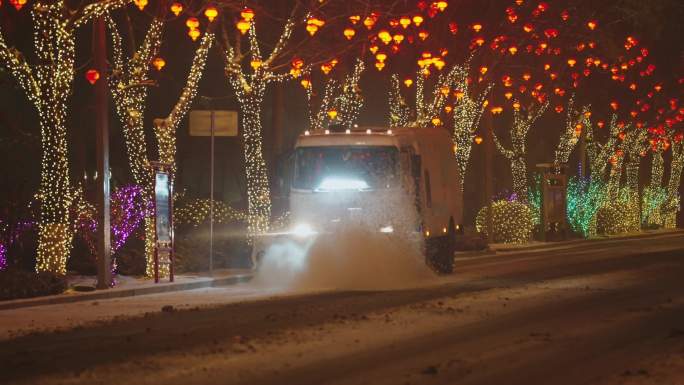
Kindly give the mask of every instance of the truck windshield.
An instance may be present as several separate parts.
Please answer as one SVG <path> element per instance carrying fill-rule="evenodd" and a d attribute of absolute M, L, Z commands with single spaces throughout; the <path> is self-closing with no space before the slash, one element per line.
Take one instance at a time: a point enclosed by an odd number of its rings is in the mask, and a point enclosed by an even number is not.
<path fill-rule="evenodd" d="M 393 187 L 398 182 L 397 171 L 397 160 L 398 152 L 396 148 L 391 146 L 371 146 L 367 147 L 353 146 L 323 146 L 321 147 L 301 147 L 296 150 L 295 171 L 293 187 L 297 189 L 315 190 L 320 191 L 382 189 Z"/>

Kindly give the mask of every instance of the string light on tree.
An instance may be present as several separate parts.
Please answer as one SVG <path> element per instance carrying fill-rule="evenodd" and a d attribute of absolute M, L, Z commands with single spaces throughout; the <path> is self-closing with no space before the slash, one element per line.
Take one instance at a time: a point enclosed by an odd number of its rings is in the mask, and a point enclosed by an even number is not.
<path fill-rule="evenodd" d="M 153 188 L 153 177 L 149 163 L 149 156 L 145 139 L 144 116 L 149 86 L 154 85 L 154 81 L 149 76 L 149 64 L 156 55 L 160 47 L 164 23 L 163 18 L 154 18 L 141 45 L 131 57 L 123 59 L 122 38 L 114 22 L 108 18 L 108 24 L 112 38 L 113 70 L 109 80 L 110 88 L 119 120 L 122 124 L 128 159 L 133 177 L 136 183 L 144 189 L 144 200 L 151 203 Z M 155 132 L 159 151 L 160 161 L 175 165 L 175 133 L 178 125 L 194 99 L 197 86 L 206 62 L 206 57 L 214 39 L 214 34 L 208 30 L 203 37 L 195 54 L 187 81 L 182 93 L 168 118 L 155 120 Z M 155 237 L 154 218 L 147 216 L 144 221 L 145 231 L 145 252 L 147 263 L 146 273 L 152 276 Z"/>
<path fill-rule="evenodd" d="M 574 94 L 569 98 L 566 110 L 567 114 L 566 119 L 566 127 L 561 136 L 559 143 L 555 152 L 555 164 L 559 165 L 566 164 L 572 151 L 577 144 L 583 131 L 591 130 L 591 122 L 590 118 L 591 114 L 589 105 L 585 106 L 580 110 L 574 109 L 574 102 L 575 96 Z"/>
<path fill-rule="evenodd" d="M 477 143 L 477 139 L 476 132 L 480 124 L 481 119 L 486 107 L 485 100 L 491 89 L 494 85 L 488 82 L 478 94 L 473 95 L 468 79 L 470 68 L 470 59 L 463 65 L 458 67 L 454 78 L 454 82 L 453 86 L 455 99 L 453 113 L 453 119 L 454 129 L 452 139 L 458 150 L 455 154 L 461 177 L 461 181 L 464 180 L 470 157 L 473 142 Z M 463 189 L 463 182 L 460 187 Z"/>
<path fill-rule="evenodd" d="M 259 48 L 254 20 L 250 20 L 248 35 L 249 48 L 248 53 L 252 60 L 260 60 L 263 64 L 247 75 L 241 65 L 243 54 L 227 41 L 225 54 L 226 60 L 225 72 L 240 104 L 242 122 L 247 185 L 248 207 L 248 231 L 252 236 L 268 230 L 271 213 L 271 205 L 270 192 L 266 162 L 263 153 L 263 143 L 261 119 L 261 107 L 267 85 L 272 82 L 280 82 L 292 77 L 289 73 L 277 74 L 271 70 L 271 64 L 283 51 L 290 40 L 295 23 L 294 18 L 290 17 L 286 23 L 281 34 L 270 55 L 264 59 Z M 322 19 L 315 22 L 310 18 L 306 25 L 322 26 Z"/>
<path fill-rule="evenodd" d="M 117 0 L 95 2 L 87 5 L 75 12 L 69 9 L 64 0 L 58 0 L 49 2 L 39 1 L 34 4 L 31 14 L 34 24 L 34 42 L 35 54 L 40 64 L 33 66 L 16 49 L 8 47 L 0 32 L 0 61 L 10 72 L 35 108 L 38 113 L 42 140 L 41 179 L 38 197 L 41 203 L 36 264 L 36 271 L 50 271 L 62 274 L 66 272 L 66 263 L 70 253 L 73 230 L 69 222 L 68 215 L 73 199 L 69 178 L 67 139 L 67 110 L 73 86 L 75 62 L 75 39 L 76 29 L 114 9 L 122 7 L 131 1 Z"/>
<path fill-rule="evenodd" d="M 513 178 L 513 190 L 517 197 L 522 200 L 526 200 L 528 195 L 528 175 L 527 177 L 526 146 L 527 136 L 532 126 L 547 109 L 550 106 L 548 100 L 543 102 L 540 106 L 531 105 L 525 113 L 519 109 L 514 109 L 513 113 L 514 117 L 513 125 L 510 131 L 511 141 L 511 149 L 505 148 L 493 132 L 492 135 L 497 148 L 509 161 Z"/>

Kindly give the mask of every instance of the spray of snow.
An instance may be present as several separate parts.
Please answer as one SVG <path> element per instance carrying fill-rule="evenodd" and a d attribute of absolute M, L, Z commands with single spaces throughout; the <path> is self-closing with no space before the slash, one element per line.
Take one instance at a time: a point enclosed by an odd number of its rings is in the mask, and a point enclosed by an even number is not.
<path fill-rule="evenodd" d="M 407 200 L 404 194 L 385 195 L 365 205 L 353 218 L 347 218 L 331 230 L 303 238 L 286 237 L 270 245 L 253 280 L 253 284 L 265 288 L 277 288 L 289 290 L 325 290 L 330 289 L 353 290 L 389 290 L 416 286 L 434 278 L 434 274 L 425 264 L 422 252 L 422 238 L 415 232 L 417 216 L 412 202 Z M 309 206 L 306 212 L 323 212 L 333 206 L 327 203 L 318 208 Z M 379 229 L 388 228 L 388 224 L 392 225 L 393 233 L 383 233 Z M 299 218 L 294 214 L 291 223 L 297 223 Z M 372 197 L 368 196 L 362 201 L 369 202 Z M 311 219 L 307 217 L 302 220 L 307 222 Z M 325 199 L 337 200 L 332 196 Z"/>

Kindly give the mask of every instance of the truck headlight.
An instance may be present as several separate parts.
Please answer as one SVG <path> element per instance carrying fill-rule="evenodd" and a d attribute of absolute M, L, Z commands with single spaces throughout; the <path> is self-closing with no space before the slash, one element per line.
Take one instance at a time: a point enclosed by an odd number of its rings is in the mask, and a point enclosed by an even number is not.
<path fill-rule="evenodd" d="M 291 232 L 294 236 L 301 238 L 304 238 L 312 235 L 316 233 L 312 227 L 308 224 L 304 223 L 300 223 L 293 228 Z"/>
<path fill-rule="evenodd" d="M 394 231 L 393 226 L 389 225 L 387 226 L 381 227 L 380 230 L 381 233 L 393 233 Z"/>

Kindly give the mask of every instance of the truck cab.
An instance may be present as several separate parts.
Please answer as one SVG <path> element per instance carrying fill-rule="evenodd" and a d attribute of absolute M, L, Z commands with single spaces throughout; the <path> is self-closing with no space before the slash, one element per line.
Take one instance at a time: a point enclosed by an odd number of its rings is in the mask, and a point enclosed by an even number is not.
<path fill-rule="evenodd" d="M 298 138 L 294 151 L 294 169 L 289 191 L 290 231 L 293 235 L 304 236 L 308 234 L 333 233 L 343 226 L 363 226 L 365 230 L 405 237 L 418 237 L 424 244 L 426 263 L 439 273 L 451 273 L 453 269 L 453 247 L 455 238 L 462 230 L 462 197 L 457 166 L 448 132 L 440 128 L 405 128 L 363 127 L 359 128 L 306 132 Z"/>

